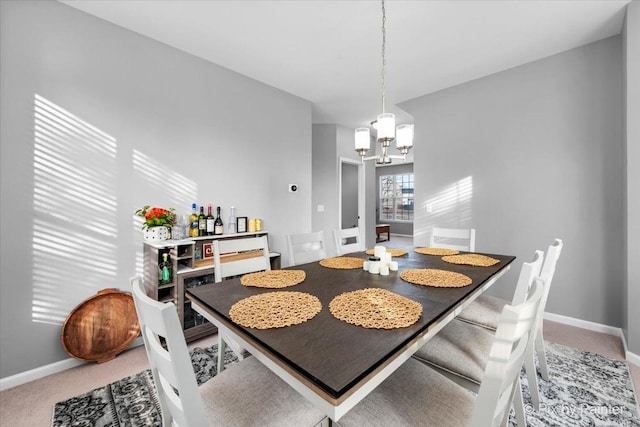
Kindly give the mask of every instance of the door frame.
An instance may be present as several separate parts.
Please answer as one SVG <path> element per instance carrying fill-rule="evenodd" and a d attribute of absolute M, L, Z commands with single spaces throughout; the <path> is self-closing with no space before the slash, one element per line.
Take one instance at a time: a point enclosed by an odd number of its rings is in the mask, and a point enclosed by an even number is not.
<path fill-rule="evenodd" d="M 363 230 L 365 209 L 365 175 L 364 164 L 360 161 L 344 157 L 340 157 L 338 160 L 338 217 L 338 229 L 342 229 L 342 167 L 343 163 L 357 166 L 358 188 L 358 229 Z M 365 235 L 361 231 L 361 236 Z"/>

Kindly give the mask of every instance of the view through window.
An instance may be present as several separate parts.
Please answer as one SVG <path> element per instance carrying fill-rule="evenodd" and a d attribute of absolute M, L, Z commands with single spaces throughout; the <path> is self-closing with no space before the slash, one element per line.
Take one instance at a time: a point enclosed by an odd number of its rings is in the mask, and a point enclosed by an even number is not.
<path fill-rule="evenodd" d="M 380 216 L 380 220 L 407 221 L 413 221 L 414 217 L 414 173 L 405 173 L 407 174 L 385 175 L 380 176 L 380 204 L 379 208 Z"/>

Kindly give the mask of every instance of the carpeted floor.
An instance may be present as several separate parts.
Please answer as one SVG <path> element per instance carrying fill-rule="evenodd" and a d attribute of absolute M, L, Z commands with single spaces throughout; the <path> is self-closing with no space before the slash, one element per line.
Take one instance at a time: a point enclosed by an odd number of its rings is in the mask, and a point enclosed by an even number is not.
<path fill-rule="evenodd" d="M 608 358 L 604 356 L 553 343 L 547 342 L 545 347 L 550 374 L 549 381 L 545 381 L 538 375 L 541 403 L 540 410 L 536 411 L 532 405 L 526 376 L 523 371 L 521 377 L 528 426 L 537 427 L 557 426 L 562 427 L 605 426 L 640 427 L 640 413 L 626 362 Z M 509 425 L 515 425 L 513 418 Z"/>
<path fill-rule="evenodd" d="M 539 411 L 535 411 L 531 405 L 526 376 L 522 375 L 523 391 L 527 413 L 527 424 L 534 427 L 553 426 L 571 427 L 594 426 L 607 426 L 640 427 L 638 408 L 626 363 L 596 354 L 553 343 L 547 343 L 547 359 L 550 370 L 551 379 L 548 383 L 539 378 L 543 403 Z M 149 370 L 145 371 L 56 404 L 54 410 L 53 427 L 60 427 L 85 425 L 90 426 L 160 426 L 160 416 L 153 379 Z M 196 348 L 191 351 L 191 357 L 198 384 L 202 383 L 216 375 L 215 359 L 217 344 L 204 349 Z M 227 350 L 224 364 L 232 363 L 237 360 L 231 351 Z M 515 422 L 512 417 L 509 426 L 514 426 Z"/>
<path fill-rule="evenodd" d="M 142 372 L 122 379 L 67 400 L 55 404 L 52 426 L 57 427 L 86 426 L 102 427 L 123 426 L 161 426 L 161 418 L 159 405 L 151 371 L 147 369 Z M 219 347 L 215 344 L 206 348 L 195 348 L 190 351 L 191 359 L 198 384 L 202 384 L 217 374 L 216 359 Z M 224 361 L 225 365 L 236 362 L 237 358 L 231 350 L 226 349 Z"/>

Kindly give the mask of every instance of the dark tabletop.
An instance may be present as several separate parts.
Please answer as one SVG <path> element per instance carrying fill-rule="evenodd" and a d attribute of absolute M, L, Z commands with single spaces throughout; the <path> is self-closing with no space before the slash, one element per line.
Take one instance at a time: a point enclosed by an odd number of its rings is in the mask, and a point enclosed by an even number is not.
<path fill-rule="evenodd" d="M 323 267 L 317 262 L 297 266 L 289 268 L 306 271 L 306 278 L 304 282 L 295 286 L 279 289 L 268 289 L 242 286 L 239 279 L 235 279 L 188 289 L 187 295 L 237 327 L 236 334 L 248 336 L 261 345 L 282 362 L 335 398 L 339 398 L 355 384 L 373 371 L 408 343 L 424 333 L 432 325 L 458 305 L 470 294 L 494 275 L 509 265 L 516 257 L 486 254 L 501 261 L 493 267 L 478 267 L 446 263 L 438 256 L 421 255 L 410 250 L 408 255 L 392 258 L 399 263 L 399 270 L 386 276 L 374 275 L 361 269 L 341 270 Z M 339 294 L 365 288 L 383 288 L 421 303 L 423 307 L 422 315 L 418 322 L 407 328 L 387 330 L 368 329 L 346 323 L 332 316 L 328 308 L 330 301 Z M 261 293 L 276 291 L 293 291 L 309 293 L 319 298 L 322 304 L 322 311 L 312 319 L 302 324 L 283 328 L 263 330 L 246 328 L 233 324 L 229 317 L 229 310 L 233 304 L 244 298 Z M 458 272 L 469 276 L 473 281 L 471 285 L 460 288 L 437 288 L 411 284 L 400 279 L 400 272 L 412 268 L 432 268 Z M 346 255 L 364 258 L 368 257 L 364 252 Z"/>

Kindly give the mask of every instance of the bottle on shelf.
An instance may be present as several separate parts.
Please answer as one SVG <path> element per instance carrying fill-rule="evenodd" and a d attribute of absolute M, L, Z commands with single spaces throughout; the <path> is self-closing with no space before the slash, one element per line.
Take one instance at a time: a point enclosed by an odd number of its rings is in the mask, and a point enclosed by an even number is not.
<path fill-rule="evenodd" d="M 227 225 L 228 233 L 233 234 L 237 233 L 236 232 L 236 216 L 235 207 L 231 206 L 230 209 L 230 214 Z"/>
<path fill-rule="evenodd" d="M 205 236 L 206 234 L 206 217 L 204 214 L 204 206 L 200 206 L 200 213 L 198 217 L 198 236 Z"/>
<path fill-rule="evenodd" d="M 197 207 L 196 203 L 192 203 L 192 212 L 189 218 L 189 236 L 192 237 L 197 237 L 199 234 L 199 225 L 198 220 Z"/>
<path fill-rule="evenodd" d="M 172 282 L 172 265 L 168 258 L 169 254 L 165 252 L 162 255 L 162 261 L 159 265 L 158 278 L 159 285 L 168 284 Z"/>
<path fill-rule="evenodd" d="M 206 218 L 206 234 L 209 235 L 214 235 L 215 225 L 215 219 L 212 213 L 212 205 L 208 203 L 208 214 Z"/>
<path fill-rule="evenodd" d="M 218 235 L 222 235 L 224 231 L 224 226 L 220 215 L 221 209 L 219 205 L 217 208 L 217 216 L 215 220 L 214 229 L 214 234 Z"/>

